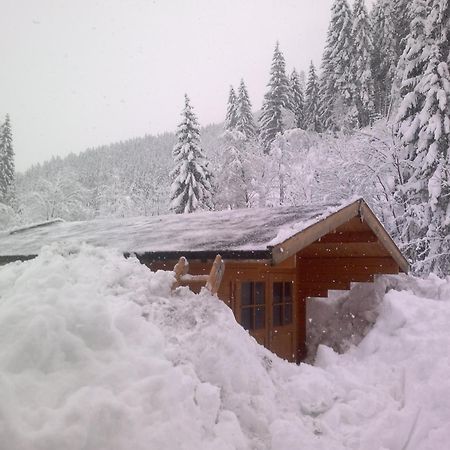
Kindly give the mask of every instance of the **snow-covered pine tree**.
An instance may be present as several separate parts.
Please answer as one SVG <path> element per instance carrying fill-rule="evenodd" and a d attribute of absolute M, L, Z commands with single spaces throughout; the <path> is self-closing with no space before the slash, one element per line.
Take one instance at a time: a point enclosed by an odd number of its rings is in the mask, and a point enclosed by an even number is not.
<path fill-rule="evenodd" d="M 196 117 L 190 104 L 189 98 L 185 94 L 185 106 L 182 112 L 182 120 L 178 127 L 177 134 L 177 142 L 173 150 L 173 155 L 175 167 L 170 174 L 172 181 L 170 197 L 171 199 L 170 207 L 172 211 L 178 214 L 185 213 L 190 213 L 197 210 L 208 209 L 212 208 L 211 198 L 212 194 L 211 175 L 208 168 L 208 163 L 200 145 L 200 135 L 198 122 Z"/>
<path fill-rule="evenodd" d="M 242 78 L 239 87 L 237 99 L 236 104 L 236 121 L 234 129 L 242 133 L 247 140 L 253 139 L 256 135 L 256 126 L 254 120 L 253 114 L 251 109 L 252 107 L 247 90 L 246 86 Z"/>
<path fill-rule="evenodd" d="M 256 206 L 257 195 L 255 191 L 255 179 L 261 171 L 262 161 L 261 155 L 258 154 L 260 149 L 256 144 L 255 140 L 248 140 L 243 133 L 236 130 L 224 132 L 219 142 L 219 157 L 217 175 L 216 174 L 217 185 L 221 187 L 216 193 L 214 200 L 215 207 L 219 209 L 226 209 L 247 208 Z"/>
<path fill-rule="evenodd" d="M 373 48 L 371 60 L 372 71 L 374 79 L 374 89 L 375 111 L 379 116 L 386 117 L 390 114 L 391 108 L 391 93 L 396 73 L 397 64 L 405 46 L 407 36 L 409 32 L 409 27 L 410 17 L 414 18 L 409 9 L 410 0 L 377 0 L 371 12 L 371 19 L 373 34 Z"/>
<path fill-rule="evenodd" d="M 298 73 L 299 82 L 302 92 L 304 93 L 306 89 L 306 75 L 304 70 L 300 70 Z"/>
<path fill-rule="evenodd" d="M 352 71 L 352 59 L 354 45 L 352 35 L 353 20 L 352 13 L 347 0 L 334 0 L 331 11 L 331 19 L 328 30 L 327 39 L 322 62 L 322 72 L 320 82 L 320 118 L 323 128 L 327 130 L 338 130 L 350 128 L 356 125 L 356 110 L 353 100 L 354 75 Z"/>
<path fill-rule="evenodd" d="M 291 105 L 290 107 L 295 117 L 295 124 L 296 128 L 304 129 L 304 95 L 299 75 L 294 67 L 290 77 L 291 97 Z"/>
<path fill-rule="evenodd" d="M 7 113 L 5 121 L 1 127 L 0 134 L 0 202 L 8 204 L 11 204 L 14 196 L 15 165 L 14 158 L 14 152 L 12 142 L 12 135 L 9 115 Z"/>
<path fill-rule="evenodd" d="M 398 60 L 395 76 L 391 91 L 391 109 L 398 113 L 399 106 L 408 92 L 413 92 L 425 67 L 426 62 L 423 56 L 423 50 L 426 42 L 425 31 L 425 25 L 430 8 L 428 4 L 429 0 L 421 0 L 417 2 L 413 0 L 408 10 L 414 11 L 412 20 L 408 27 L 408 34 L 404 40 L 404 49 Z"/>
<path fill-rule="evenodd" d="M 397 118 L 400 138 L 407 151 L 406 165 L 412 168 L 406 171 L 406 180 L 401 190 L 410 201 L 407 212 L 406 226 L 410 233 L 412 253 L 418 262 L 416 268 L 422 271 L 432 271 L 440 275 L 450 273 L 450 79 L 449 71 L 450 45 L 450 4 L 448 0 L 414 0 L 413 7 L 415 18 L 405 52 L 412 59 L 405 67 L 403 98 Z M 431 9 L 425 24 L 425 32 L 422 36 L 424 22 L 419 17 L 425 18 L 430 7 Z M 423 66 L 421 74 L 417 71 Z"/>
<path fill-rule="evenodd" d="M 399 61 L 397 71 L 397 76 L 400 81 L 399 95 L 401 99 L 401 103 L 397 113 L 398 133 L 404 145 L 414 151 L 417 130 L 413 123 L 420 121 L 419 115 L 423 102 L 422 94 L 418 92 L 416 88 L 422 77 L 428 62 L 428 56 L 425 50 L 428 45 L 428 39 L 426 25 L 430 11 L 430 0 L 413 0 L 412 9 L 414 16 L 410 28 L 410 33 L 407 40 L 405 49 Z M 405 155 L 409 159 L 414 159 L 414 154 Z"/>
<path fill-rule="evenodd" d="M 311 60 L 305 94 L 305 104 L 304 123 L 305 129 L 316 132 L 320 132 L 319 113 L 319 80 L 316 71 L 315 66 Z"/>
<path fill-rule="evenodd" d="M 233 130 L 235 128 L 236 124 L 237 103 L 237 99 L 233 86 L 230 86 L 230 90 L 229 95 L 226 115 L 225 122 L 225 129 L 229 131 Z"/>
<path fill-rule="evenodd" d="M 270 152 L 271 145 L 277 134 L 284 132 L 283 115 L 283 110 L 289 108 L 290 104 L 290 90 L 289 81 L 286 75 L 285 66 L 285 60 L 283 55 L 279 48 L 279 44 L 277 41 L 273 57 L 270 74 L 271 76 L 268 85 L 269 91 L 265 94 L 260 121 L 260 135 L 264 148 L 266 154 Z"/>
<path fill-rule="evenodd" d="M 374 114 L 374 87 L 373 78 L 370 61 L 370 58 L 373 52 L 372 35 L 371 27 L 366 7 L 364 0 L 355 0 L 353 12 L 353 31 L 354 53 L 352 64 L 353 66 L 353 74 L 355 81 L 354 98 L 358 113 L 358 121 L 360 127 L 364 127 L 370 124 Z"/>
<path fill-rule="evenodd" d="M 412 16 L 410 12 L 410 7 L 412 4 L 412 0 L 392 0 L 392 6 L 391 8 L 396 40 L 395 41 L 395 45 L 397 60 L 399 59 L 403 52 L 406 44 L 406 40 L 409 34 L 411 20 L 415 19 L 413 14 Z"/>
<path fill-rule="evenodd" d="M 400 140 L 400 144 L 397 158 L 400 163 L 396 185 L 395 196 L 401 212 L 398 216 L 398 228 L 401 232 L 399 237 L 405 246 L 405 251 L 413 262 L 418 259 L 417 255 L 425 251 L 417 242 L 420 235 L 424 235 L 426 225 L 418 226 L 421 221 L 418 217 L 423 217 L 419 206 L 411 204 L 417 202 L 417 198 L 413 203 L 408 187 L 409 181 L 414 173 L 414 166 L 410 163 L 417 158 L 416 131 L 413 123 L 420 120 L 419 116 L 424 97 L 416 89 L 427 64 L 427 59 L 424 52 L 428 40 L 426 34 L 426 23 L 429 13 L 429 0 L 414 0 L 412 6 L 414 17 L 410 27 L 410 33 L 407 40 L 405 49 L 398 63 L 395 89 L 393 89 L 394 103 L 400 105 L 396 116 L 397 134 Z"/>

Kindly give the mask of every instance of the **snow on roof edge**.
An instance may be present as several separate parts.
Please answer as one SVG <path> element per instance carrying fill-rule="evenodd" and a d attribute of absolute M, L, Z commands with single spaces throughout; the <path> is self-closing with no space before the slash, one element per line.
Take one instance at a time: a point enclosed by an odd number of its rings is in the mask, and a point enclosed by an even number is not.
<path fill-rule="evenodd" d="M 355 196 L 336 205 L 330 206 L 320 215 L 305 221 L 298 222 L 291 226 L 283 227 L 279 230 L 277 236 L 273 240 L 268 243 L 268 249 L 282 244 L 295 235 L 302 232 L 311 227 L 325 220 L 332 215 L 353 204 L 357 202 L 362 202 L 366 203 L 361 196 Z"/>
<path fill-rule="evenodd" d="M 61 218 L 57 218 L 42 222 L 38 222 L 23 226 L 24 227 L 16 227 L 6 231 L 7 234 L 10 235 L 16 234 L 21 232 L 30 230 L 31 229 L 39 228 L 51 225 L 56 223 L 60 223 L 65 222 L 65 220 Z"/>

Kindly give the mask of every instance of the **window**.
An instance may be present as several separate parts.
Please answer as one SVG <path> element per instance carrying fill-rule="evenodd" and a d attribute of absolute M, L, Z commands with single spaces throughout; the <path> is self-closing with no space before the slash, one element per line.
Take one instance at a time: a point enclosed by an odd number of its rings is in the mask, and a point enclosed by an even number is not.
<path fill-rule="evenodd" d="M 243 282 L 241 285 L 241 325 L 246 329 L 251 331 L 265 328 L 265 282 Z"/>
<path fill-rule="evenodd" d="M 274 282 L 272 289 L 272 297 L 273 319 L 273 326 L 282 326 L 291 324 L 293 320 L 293 303 L 292 286 L 292 282 Z"/>

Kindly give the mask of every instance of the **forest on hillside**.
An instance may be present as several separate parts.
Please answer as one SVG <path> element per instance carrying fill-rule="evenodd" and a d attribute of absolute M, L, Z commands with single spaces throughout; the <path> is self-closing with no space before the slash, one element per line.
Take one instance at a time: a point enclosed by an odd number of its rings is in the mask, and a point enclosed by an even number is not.
<path fill-rule="evenodd" d="M 24 224 L 60 218 L 67 220 L 86 220 L 96 217 L 119 217 L 213 210 L 338 202 L 353 196 L 364 196 L 393 237 L 413 263 L 416 273 L 434 272 L 441 275 L 450 273 L 450 75 L 450 3 L 446 0 L 377 0 L 371 10 L 367 10 L 364 0 L 334 0 L 322 62 L 312 62 L 309 68 L 288 68 L 282 50 L 282 42 L 276 43 L 263 105 L 252 105 L 245 81 L 230 89 L 228 105 L 224 105 L 224 123 L 200 128 L 195 115 L 195 107 L 187 96 L 177 133 L 141 137 L 89 150 L 63 159 L 56 158 L 33 167 L 23 174 L 14 173 L 11 125 L 7 117 L 0 136 L 0 226 L 5 229 Z"/>

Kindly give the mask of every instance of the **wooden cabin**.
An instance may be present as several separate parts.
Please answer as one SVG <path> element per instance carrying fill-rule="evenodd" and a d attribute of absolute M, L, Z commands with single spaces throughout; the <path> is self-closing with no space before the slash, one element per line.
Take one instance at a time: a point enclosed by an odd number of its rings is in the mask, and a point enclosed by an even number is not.
<path fill-rule="evenodd" d="M 96 220 L 85 222 L 59 222 L 17 230 L 0 236 L 0 264 L 19 259 L 28 259 L 36 255 L 42 245 L 57 241 L 86 242 L 95 245 L 119 248 L 127 255 L 132 253 L 153 270 L 161 269 L 172 270 L 180 257 L 188 258 L 190 274 L 208 274 L 216 254 L 220 254 L 225 262 L 225 271 L 217 295 L 232 309 L 237 321 L 260 343 L 284 359 L 299 362 L 306 356 L 306 297 L 326 297 L 329 290 L 349 290 L 352 282 L 371 282 L 377 274 L 394 274 L 408 271 L 408 263 L 400 251 L 364 200 L 360 199 L 338 206 L 315 206 L 250 209 L 138 218 Z M 201 289 L 199 284 L 192 289 Z"/>

